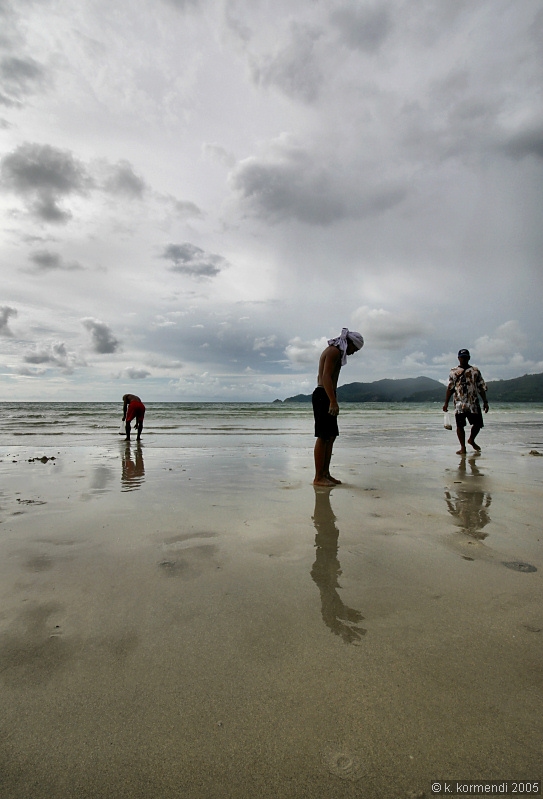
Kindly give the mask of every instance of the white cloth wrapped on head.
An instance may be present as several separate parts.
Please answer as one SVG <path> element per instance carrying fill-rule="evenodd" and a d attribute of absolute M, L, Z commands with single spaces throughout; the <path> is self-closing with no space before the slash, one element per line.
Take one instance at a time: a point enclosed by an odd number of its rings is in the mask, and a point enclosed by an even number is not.
<path fill-rule="evenodd" d="M 328 340 L 328 345 L 332 346 L 336 346 L 340 349 L 342 358 L 341 359 L 341 365 L 344 366 L 347 361 L 347 352 L 348 340 L 350 340 L 356 348 L 358 350 L 360 350 L 364 344 L 364 339 L 360 333 L 343 328 L 339 337 Z"/>

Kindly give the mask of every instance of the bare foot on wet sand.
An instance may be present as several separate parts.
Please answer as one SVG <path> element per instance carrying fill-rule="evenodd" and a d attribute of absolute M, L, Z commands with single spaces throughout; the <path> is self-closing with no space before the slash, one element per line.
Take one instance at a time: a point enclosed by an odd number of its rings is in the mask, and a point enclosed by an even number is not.
<path fill-rule="evenodd" d="M 327 474 L 326 477 L 326 479 L 330 480 L 332 483 L 338 485 L 342 483 L 342 481 L 333 477 L 329 474 Z"/>
<path fill-rule="evenodd" d="M 467 453 L 466 449 L 461 449 L 456 452 L 457 455 L 466 455 Z"/>
<path fill-rule="evenodd" d="M 329 477 L 323 477 L 319 479 L 315 478 L 313 482 L 313 485 L 317 486 L 326 487 L 333 487 L 337 484 L 333 480 L 328 478 Z"/>
<path fill-rule="evenodd" d="M 468 439 L 467 443 L 471 445 L 475 451 L 479 452 L 481 451 L 481 447 L 473 441 L 470 439 Z"/>

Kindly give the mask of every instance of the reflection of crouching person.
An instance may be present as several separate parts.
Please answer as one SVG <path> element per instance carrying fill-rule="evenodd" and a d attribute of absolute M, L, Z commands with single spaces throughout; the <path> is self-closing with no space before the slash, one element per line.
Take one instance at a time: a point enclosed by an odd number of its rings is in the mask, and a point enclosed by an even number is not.
<path fill-rule="evenodd" d="M 129 394 L 125 394 L 123 397 L 123 421 L 127 420 L 125 428 L 126 432 L 126 440 L 130 441 L 130 424 L 132 420 L 135 420 L 135 427 L 137 431 L 137 440 L 140 440 L 143 427 L 143 423 L 145 412 L 145 407 L 140 398 L 135 395 Z"/>

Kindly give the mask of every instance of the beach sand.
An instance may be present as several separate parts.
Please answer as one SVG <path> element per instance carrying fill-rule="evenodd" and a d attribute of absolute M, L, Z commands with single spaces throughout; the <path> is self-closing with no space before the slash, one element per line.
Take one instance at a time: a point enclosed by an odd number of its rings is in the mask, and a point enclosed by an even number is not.
<path fill-rule="evenodd" d="M 256 437 L 246 446 L 168 449 L 115 442 L 109 447 L 2 448 L 0 468 L 0 796 L 12 799 L 266 798 L 431 797 L 431 783 L 441 779 L 541 779 L 543 598 L 540 507 L 543 458 L 496 450 L 462 460 L 451 445 L 433 450 L 335 447 L 334 471 L 345 483 L 331 490 L 314 488 L 311 443 L 305 448 L 274 448 Z"/>

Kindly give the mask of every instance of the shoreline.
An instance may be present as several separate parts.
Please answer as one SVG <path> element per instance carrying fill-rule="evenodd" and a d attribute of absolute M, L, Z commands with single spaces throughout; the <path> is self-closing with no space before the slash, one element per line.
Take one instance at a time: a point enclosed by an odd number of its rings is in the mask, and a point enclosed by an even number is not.
<path fill-rule="evenodd" d="M 0 497 L 0 657 L 3 787 L 9 799 L 68 799 L 179 797 L 371 797 L 430 795 L 430 782 L 438 778 L 538 779 L 542 722 L 540 670 L 543 596 L 540 515 L 542 460 L 514 450 L 483 449 L 482 455 L 461 460 L 445 446 L 425 452 L 410 446 L 359 448 L 338 443 L 333 468 L 345 483 L 332 489 L 313 488 L 311 448 L 271 446 L 265 434 L 237 447 L 163 448 L 144 441 L 141 446 L 50 447 L 54 460 L 30 462 L 35 449 L 0 447 L 4 480 Z M 537 571 L 512 569 L 513 563 L 533 566 Z M 9 451 L 19 463 L 5 462 Z"/>

